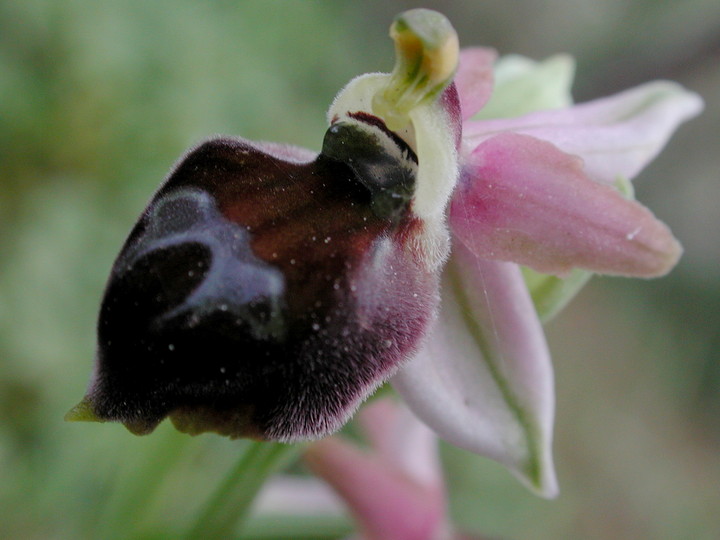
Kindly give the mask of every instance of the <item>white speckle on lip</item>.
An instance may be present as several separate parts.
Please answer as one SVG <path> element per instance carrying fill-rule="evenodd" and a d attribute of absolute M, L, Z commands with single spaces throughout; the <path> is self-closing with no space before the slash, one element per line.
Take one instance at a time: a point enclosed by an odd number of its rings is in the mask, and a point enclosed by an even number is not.
<path fill-rule="evenodd" d="M 632 241 L 642 229 L 642 226 L 638 226 L 638 227 L 626 235 L 626 239 L 629 241 Z"/>

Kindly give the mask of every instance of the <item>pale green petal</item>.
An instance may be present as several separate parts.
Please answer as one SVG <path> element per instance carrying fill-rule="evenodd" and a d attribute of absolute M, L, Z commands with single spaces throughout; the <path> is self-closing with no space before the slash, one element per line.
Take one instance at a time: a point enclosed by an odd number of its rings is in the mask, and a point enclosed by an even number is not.
<path fill-rule="evenodd" d="M 486 106 L 472 119 L 477 120 L 515 117 L 537 111 L 567 107 L 572 104 L 571 87 L 575 70 L 575 61 L 570 55 L 556 55 L 539 62 L 517 55 L 510 55 L 499 58 L 495 70 L 495 83 L 492 96 Z"/>
<path fill-rule="evenodd" d="M 574 269 L 564 278 L 537 272 L 524 266 L 522 269 L 524 278 L 541 322 L 546 323 L 556 316 L 575 296 L 580 291 L 594 274 L 586 270 Z"/>

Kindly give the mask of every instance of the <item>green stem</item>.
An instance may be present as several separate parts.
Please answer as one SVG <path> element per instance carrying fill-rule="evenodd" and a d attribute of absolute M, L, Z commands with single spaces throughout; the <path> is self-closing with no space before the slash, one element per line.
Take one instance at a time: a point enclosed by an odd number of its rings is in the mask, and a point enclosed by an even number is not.
<path fill-rule="evenodd" d="M 103 513 L 98 521 L 98 537 L 109 539 L 132 537 L 139 524 L 144 520 L 151 503 L 165 479 L 183 455 L 187 445 L 187 437 L 178 437 L 178 433 L 165 427 L 161 430 L 159 429 L 143 455 L 143 459 L 119 474 L 119 481 Z"/>
<path fill-rule="evenodd" d="M 245 518 L 256 495 L 268 476 L 290 462 L 301 450 L 301 446 L 267 442 L 253 442 L 249 443 L 237 463 L 207 503 L 186 536 L 188 540 L 201 538 L 206 540 L 231 538 L 238 526 Z"/>

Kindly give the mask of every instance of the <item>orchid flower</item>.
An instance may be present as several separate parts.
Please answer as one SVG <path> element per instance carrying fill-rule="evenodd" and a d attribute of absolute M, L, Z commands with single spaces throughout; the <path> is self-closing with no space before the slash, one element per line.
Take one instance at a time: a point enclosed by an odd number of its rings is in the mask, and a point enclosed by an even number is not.
<path fill-rule="evenodd" d="M 366 74 L 351 81 L 336 98 L 328 113 L 329 124 L 320 154 L 299 148 L 227 137 L 212 139 L 192 149 L 177 163 L 130 234 L 113 267 L 100 311 L 95 369 L 86 396 L 67 416 L 72 420 L 120 421 L 137 434 L 149 433 L 168 415 L 178 429 L 192 434 L 213 431 L 230 436 L 290 442 L 322 438 L 343 426 L 362 402 L 388 379 L 421 420 L 445 440 L 503 463 L 540 495 L 551 496 L 558 491 L 551 456 L 554 397 L 551 362 L 538 315 L 553 315 L 592 272 L 647 277 L 663 275 L 673 267 L 682 250 L 666 226 L 630 197 L 628 181 L 659 151 L 675 128 L 702 108 L 700 98 L 672 83 L 656 82 L 589 104 L 540 111 L 532 105 L 543 92 L 523 97 L 524 115 L 494 120 L 473 118 L 483 108 L 503 110 L 503 94 L 492 100 L 494 52 L 484 49 L 459 50 L 456 34 L 444 16 L 424 9 L 401 13 L 391 28 L 398 58 L 392 74 Z"/>

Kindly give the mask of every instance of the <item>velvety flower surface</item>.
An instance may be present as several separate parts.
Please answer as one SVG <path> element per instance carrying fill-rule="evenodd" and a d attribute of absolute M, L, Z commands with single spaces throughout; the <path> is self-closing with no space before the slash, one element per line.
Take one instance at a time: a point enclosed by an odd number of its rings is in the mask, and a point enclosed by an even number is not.
<path fill-rule="evenodd" d="M 193 433 L 212 430 L 231 435 L 291 441 L 320 436 L 338 428 L 355 406 L 413 352 L 418 336 L 424 334 L 437 297 L 437 278 L 422 267 L 404 246 L 409 239 L 414 218 L 406 210 L 407 200 L 387 195 L 396 185 L 373 197 L 372 190 L 359 182 L 349 165 L 322 154 L 308 164 L 281 160 L 274 152 L 239 139 L 214 139 L 191 151 L 178 165 L 136 226 L 116 262 L 100 312 L 97 369 L 88 398 L 95 416 L 123 421 L 134 432 L 150 432 L 168 414 L 179 429 Z M 405 174 L 405 160 L 378 164 L 387 175 L 381 180 L 398 181 L 398 194 L 413 174 Z M 326 136 L 326 147 L 336 144 L 335 137 L 359 143 L 352 128 L 338 128 Z M 353 166 L 364 166 L 360 148 L 354 156 Z M 411 169 L 413 156 L 397 158 L 406 160 Z M 387 168 L 396 165 L 398 178 Z"/>
<path fill-rule="evenodd" d="M 321 152 L 233 138 L 212 139 L 191 150 L 179 161 L 132 231 L 114 264 L 100 311 L 95 370 L 85 399 L 69 414 L 69 419 L 119 420 L 135 433 L 148 433 L 168 415 L 179 429 L 192 434 L 207 431 L 286 442 L 319 438 L 341 427 L 365 398 L 388 378 L 416 415 L 446 440 L 504 463 L 532 488 L 549 497 L 557 491 L 550 451 L 554 404 L 552 370 L 538 314 L 555 312 L 592 272 L 651 277 L 668 272 L 682 251 L 667 227 L 629 196 L 628 182 L 660 149 L 677 125 L 701 110 L 700 98 L 670 83 L 653 83 L 592 103 L 571 107 L 555 94 L 551 111 L 542 111 L 542 86 L 520 76 L 515 87 L 532 89 L 521 99 L 527 114 L 495 120 L 473 118 L 481 108 L 503 109 L 501 85 L 512 88 L 512 81 L 493 81 L 494 52 L 483 48 L 459 52 L 456 35 L 444 16 L 425 10 L 413 10 L 400 15 L 392 27 L 398 61 L 392 74 L 366 74 L 350 82 L 333 103 Z M 490 99 L 494 84 L 500 100 Z"/>

